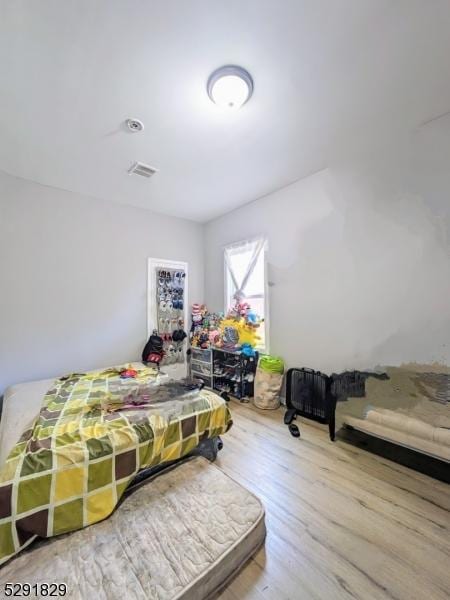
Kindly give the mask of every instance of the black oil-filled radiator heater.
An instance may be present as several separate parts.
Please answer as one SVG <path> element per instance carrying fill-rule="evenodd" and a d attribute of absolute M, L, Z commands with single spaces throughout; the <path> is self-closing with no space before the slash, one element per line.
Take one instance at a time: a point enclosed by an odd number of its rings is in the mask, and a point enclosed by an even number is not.
<path fill-rule="evenodd" d="M 335 439 L 335 419 L 336 397 L 332 392 L 332 378 L 318 371 L 306 368 L 292 368 L 287 371 L 286 378 L 286 403 L 287 409 L 284 419 L 285 424 L 290 425 L 297 415 L 328 425 L 330 438 L 333 442 Z"/>

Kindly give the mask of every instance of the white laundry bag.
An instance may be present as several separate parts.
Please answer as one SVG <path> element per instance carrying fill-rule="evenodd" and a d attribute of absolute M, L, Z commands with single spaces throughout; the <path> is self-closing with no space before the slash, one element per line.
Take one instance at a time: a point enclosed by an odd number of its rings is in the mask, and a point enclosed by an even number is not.
<path fill-rule="evenodd" d="M 255 382 L 254 405 L 258 408 L 266 410 L 270 410 L 277 409 L 280 405 L 280 394 L 282 385 L 284 369 L 284 363 L 280 358 L 267 355 L 263 355 L 260 359 L 258 365 L 255 378 Z"/>

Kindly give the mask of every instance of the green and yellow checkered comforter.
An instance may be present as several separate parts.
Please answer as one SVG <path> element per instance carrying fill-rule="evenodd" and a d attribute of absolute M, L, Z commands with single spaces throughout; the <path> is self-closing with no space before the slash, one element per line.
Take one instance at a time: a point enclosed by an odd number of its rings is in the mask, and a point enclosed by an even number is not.
<path fill-rule="evenodd" d="M 103 409 L 110 399 L 115 400 L 122 385 L 118 368 L 81 375 L 75 374 L 58 380 L 45 396 L 41 410 L 32 428 L 24 432 L 0 470 L 0 565 L 6 561 L 38 537 L 48 537 L 75 530 L 98 522 L 111 514 L 129 483 L 140 469 L 176 459 L 186 455 L 203 439 L 223 434 L 231 425 L 231 417 L 225 402 L 214 393 L 206 390 L 181 393 L 169 384 L 158 387 L 155 404 L 150 408 L 109 412 Z M 158 373 L 153 369 L 143 367 L 130 385 L 143 385 L 156 379 Z"/>

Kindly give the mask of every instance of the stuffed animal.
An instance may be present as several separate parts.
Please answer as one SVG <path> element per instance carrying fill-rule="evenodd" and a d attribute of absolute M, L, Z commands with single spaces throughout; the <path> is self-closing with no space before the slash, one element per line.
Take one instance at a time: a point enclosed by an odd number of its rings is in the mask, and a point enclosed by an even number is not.
<path fill-rule="evenodd" d="M 248 322 L 256 325 L 257 323 L 259 326 L 258 321 L 259 320 L 257 315 L 254 311 L 250 310 L 247 313 L 246 317 Z"/>
<path fill-rule="evenodd" d="M 250 303 L 244 302 L 239 304 L 238 303 L 237 310 L 240 316 L 245 317 L 246 317 L 251 308 L 249 304 Z"/>
<path fill-rule="evenodd" d="M 230 337 L 234 339 L 234 335 L 230 336 L 230 332 L 227 332 L 228 329 L 234 329 L 239 339 L 234 343 L 243 344 L 247 343 L 254 347 L 256 346 L 259 339 L 260 339 L 256 332 L 257 327 L 247 323 L 244 318 L 240 317 L 239 319 L 231 318 L 224 319 L 221 323 L 220 328 L 222 333 L 222 337 L 226 345 L 233 341 L 233 339 L 229 340 Z"/>
<path fill-rule="evenodd" d="M 216 329 L 214 329 L 209 331 L 209 340 L 211 345 L 214 345 L 219 341 L 220 337 L 220 332 Z"/>
<path fill-rule="evenodd" d="M 209 340 L 208 333 L 205 331 L 203 331 L 200 335 L 199 342 L 200 344 L 200 348 L 205 349 L 209 348 Z"/>

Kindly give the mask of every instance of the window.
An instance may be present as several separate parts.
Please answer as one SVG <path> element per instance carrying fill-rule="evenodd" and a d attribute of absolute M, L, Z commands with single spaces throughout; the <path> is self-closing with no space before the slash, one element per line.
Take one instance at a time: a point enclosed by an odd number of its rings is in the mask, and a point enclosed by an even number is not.
<path fill-rule="evenodd" d="M 225 279 L 225 311 L 229 310 L 235 303 L 237 297 L 249 303 L 253 311 L 259 315 L 264 321 L 257 332 L 261 339 L 258 345 L 258 349 L 268 352 L 268 315 L 266 269 L 266 254 L 267 244 L 265 238 L 258 238 L 252 240 L 241 242 L 225 247 L 224 251 Z"/>

